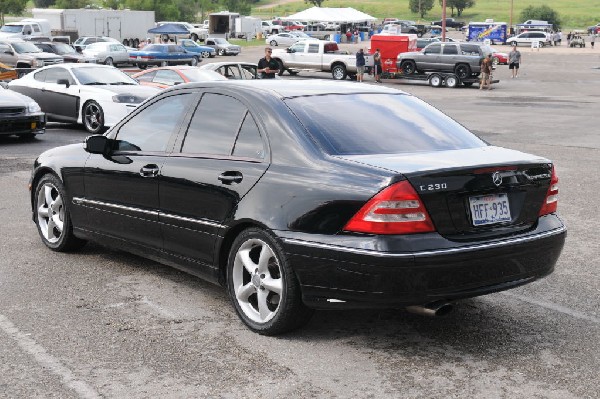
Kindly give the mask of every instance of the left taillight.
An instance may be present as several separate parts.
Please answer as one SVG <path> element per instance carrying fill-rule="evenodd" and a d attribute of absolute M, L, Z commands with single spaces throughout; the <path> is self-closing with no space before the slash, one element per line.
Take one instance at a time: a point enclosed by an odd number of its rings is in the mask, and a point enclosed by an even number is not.
<path fill-rule="evenodd" d="M 552 166 L 551 177 L 551 181 L 543 204 L 540 210 L 539 215 L 540 216 L 546 215 L 557 211 L 558 199 L 558 184 L 559 180 L 555 170 L 554 166 Z"/>
<path fill-rule="evenodd" d="M 394 184 L 382 190 L 367 202 L 350 220 L 344 227 L 344 231 L 374 234 L 412 234 L 436 231 L 434 225 L 419 196 L 407 180 Z"/>

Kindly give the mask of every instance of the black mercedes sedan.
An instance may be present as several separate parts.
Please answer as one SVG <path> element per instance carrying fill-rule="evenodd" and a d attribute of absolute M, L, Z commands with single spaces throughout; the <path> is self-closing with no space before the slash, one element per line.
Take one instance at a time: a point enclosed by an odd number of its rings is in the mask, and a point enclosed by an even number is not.
<path fill-rule="evenodd" d="M 513 288 L 551 274 L 563 247 L 567 231 L 557 214 L 558 180 L 553 162 L 541 157 L 488 144 L 433 107 L 404 92 L 384 87 L 342 82 L 265 80 L 194 83 L 173 86 L 148 100 L 103 135 L 89 136 L 85 143 L 49 149 L 36 160 L 30 185 L 33 217 L 44 245 L 55 251 L 75 250 L 91 239 L 168 264 L 224 286 L 240 319 L 253 331 L 270 335 L 290 331 L 306 323 L 316 308 L 404 307 L 423 314 L 443 314 L 453 301 Z"/>

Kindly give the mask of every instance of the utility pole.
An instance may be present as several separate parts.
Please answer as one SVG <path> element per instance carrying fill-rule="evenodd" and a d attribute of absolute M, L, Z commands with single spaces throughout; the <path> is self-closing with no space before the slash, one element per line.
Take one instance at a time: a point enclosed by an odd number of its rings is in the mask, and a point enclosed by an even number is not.
<path fill-rule="evenodd" d="M 442 3 L 442 42 L 445 42 L 446 40 L 446 0 L 443 0 Z"/>
<path fill-rule="evenodd" d="M 511 35 L 512 35 L 513 17 L 513 1 L 515 0 L 510 0 L 510 13 L 509 22 L 509 26 L 508 28 Z"/>

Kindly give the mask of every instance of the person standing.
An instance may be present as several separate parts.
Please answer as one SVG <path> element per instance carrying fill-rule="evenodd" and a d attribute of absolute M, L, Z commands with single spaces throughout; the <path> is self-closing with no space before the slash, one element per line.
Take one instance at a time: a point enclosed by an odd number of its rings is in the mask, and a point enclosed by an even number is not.
<path fill-rule="evenodd" d="M 272 49 L 267 47 L 265 50 L 265 57 L 260 59 L 258 63 L 258 67 L 257 72 L 261 74 L 261 78 L 265 79 L 275 78 L 275 74 L 279 71 L 279 63 L 271 57 Z"/>
<path fill-rule="evenodd" d="M 364 50 L 361 48 L 356 54 L 357 77 L 357 82 L 363 82 L 363 78 L 365 67 L 365 61 Z"/>
<path fill-rule="evenodd" d="M 380 75 L 382 71 L 381 66 L 381 58 L 380 49 L 376 49 L 376 51 L 373 55 L 373 59 L 374 63 L 373 67 L 374 69 L 374 77 L 376 82 L 378 83 L 382 83 L 380 79 Z"/>
<path fill-rule="evenodd" d="M 517 78 L 521 61 L 521 53 L 517 50 L 517 46 L 513 46 L 512 50 L 509 54 L 509 68 L 512 72 L 512 78 Z"/>
<path fill-rule="evenodd" d="M 487 57 L 482 60 L 481 65 L 481 75 L 480 90 L 485 87 L 489 90 L 491 90 L 491 83 L 492 61 L 492 55 L 490 52 Z"/>
<path fill-rule="evenodd" d="M 591 34 L 590 42 L 591 48 L 594 49 L 595 40 L 596 34 L 594 33 Z"/>

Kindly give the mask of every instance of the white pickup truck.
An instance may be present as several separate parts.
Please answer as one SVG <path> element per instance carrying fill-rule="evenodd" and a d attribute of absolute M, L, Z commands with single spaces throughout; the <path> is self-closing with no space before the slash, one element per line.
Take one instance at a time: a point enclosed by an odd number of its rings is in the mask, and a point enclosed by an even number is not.
<path fill-rule="evenodd" d="M 331 72 L 333 79 L 338 80 L 342 80 L 349 76 L 353 78 L 357 72 L 355 55 L 346 51 L 340 50 L 336 42 L 332 41 L 313 40 L 308 40 L 300 41 L 285 49 L 277 49 L 273 50 L 272 57 L 279 62 L 280 69 L 279 74 L 281 75 L 286 70 L 291 74 L 295 74 L 302 70 L 309 71 L 318 71 Z"/>

